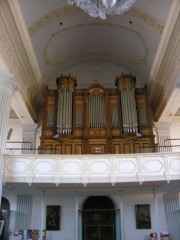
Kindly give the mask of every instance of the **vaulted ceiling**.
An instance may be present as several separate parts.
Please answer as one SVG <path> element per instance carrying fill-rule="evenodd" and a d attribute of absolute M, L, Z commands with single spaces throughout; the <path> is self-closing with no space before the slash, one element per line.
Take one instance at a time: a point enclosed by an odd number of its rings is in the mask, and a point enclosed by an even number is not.
<path fill-rule="evenodd" d="M 0 7 L 1 5 L 1 27 L 0 52 L 2 60 L 6 65 L 9 71 L 14 74 L 19 86 L 19 90 L 20 96 L 16 95 L 13 107 L 19 117 L 27 114 L 22 106 L 20 110 L 17 103 L 20 100 L 28 109 L 31 117 L 36 121 L 38 109 L 43 105 L 42 96 L 43 90 L 46 85 L 50 88 L 56 88 L 55 81 L 56 77 L 62 74 L 70 74 L 76 77 L 77 81 L 77 88 L 87 88 L 96 81 L 106 87 L 115 87 L 115 82 L 116 76 L 125 73 L 130 73 L 136 76 L 137 82 L 137 86 L 147 84 L 149 91 L 149 97 L 154 114 L 155 120 L 166 121 L 171 121 L 180 115 L 180 96 L 179 92 L 180 80 L 180 0 L 137 0 L 131 9 L 125 13 L 121 15 L 108 16 L 106 20 L 91 17 L 80 9 L 75 6 L 68 5 L 66 0 L 1 0 Z"/>

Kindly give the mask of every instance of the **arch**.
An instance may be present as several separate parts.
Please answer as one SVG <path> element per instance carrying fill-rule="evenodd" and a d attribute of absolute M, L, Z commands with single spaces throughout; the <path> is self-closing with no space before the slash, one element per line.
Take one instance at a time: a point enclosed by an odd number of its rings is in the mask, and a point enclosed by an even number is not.
<path fill-rule="evenodd" d="M 9 227 L 10 211 L 10 205 L 9 200 L 4 197 L 1 198 L 0 214 L 0 220 L 5 220 L 5 223 L 3 227 L 2 233 L 0 237 L 0 240 L 3 240 L 8 239 L 8 231 Z"/>
<path fill-rule="evenodd" d="M 114 204 L 112 200 L 109 197 L 105 196 L 91 196 L 87 198 L 83 204 L 81 214 L 82 212 L 82 240 L 90 240 L 88 239 L 97 240 L 116 240 L 116 214 Z"/>
<path fill-rule="evenodd" d="M 92 196 L 87 198 L 83 205 L 83 209 L 114 209 L 114 204 L 110 198 L 106 196 Z"/>
<path fill-rule="evenodd" d="M 9 200 L 4 197 L 1 198 L 1 203 L 0 210 L 10 210 L 10 205 Z"/>

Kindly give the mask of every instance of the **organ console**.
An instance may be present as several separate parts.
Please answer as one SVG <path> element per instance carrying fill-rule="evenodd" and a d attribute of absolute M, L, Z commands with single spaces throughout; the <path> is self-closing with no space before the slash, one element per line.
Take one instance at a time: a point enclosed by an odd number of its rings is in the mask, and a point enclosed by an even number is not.
<path fill-rule="evenodd" d="M 40 149 L 46 150 L 46 153 L 69 154 L 110 154 L 133 153 L 138 152 L 138 149 L 145 147 L 154 147 L 154 138 L 152 128 L 152 123 L 148 101 L 146 88 L 136 88 L 136 78 L 130 74 L 123 74 L 116 77 L 115 88 L 111 89 L 107 89 L 97 83 L 94 84 L 87 89 L 76 89 L 77 85 L 76 78 L 70 75 L 62 75 L 56 78 L 57 89 L 51 90 L 47 88 L 44 95 L 45 102 L 42 128 L 42 132 L 40 140 Z"/>

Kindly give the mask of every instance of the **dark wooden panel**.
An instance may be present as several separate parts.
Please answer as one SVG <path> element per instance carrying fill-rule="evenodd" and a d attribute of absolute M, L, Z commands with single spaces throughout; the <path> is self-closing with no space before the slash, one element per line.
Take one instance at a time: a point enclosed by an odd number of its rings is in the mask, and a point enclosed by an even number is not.
<path fill-rule="evenodd" d="M 133 147 L 134 153 L 138 153 L 140 148 L 140 143 L 133 143 Z"/>
<path fill-rule="evenodd" d="M 55 146 L 56 154 L 62 154 L 62 145 L 57 145 Z"/>
<path fill-rule="evenodd" d="M 76 144 L 75 147 L 75 154 L 82 154 L 82 145 L 80 144 Z"/>
<path fill-rule="evenodd" d="M 72 154 L 72 145 L 65 145 L 65 154 Z"/>
<path fill-rule="evenodd" d="M 121 152 L 121 145 L 119 144 L 114 144 L 113 147 L 113 153 L 116 154 L 120 154 Z"/>
<path fill-rule="evenodd" d="M 131 153 L 131 148 L 130 143 L 124 143 L 123 146 L 123 153 Z"/>
<path fill-rule="evenodd" d="M 45 149 L 41 150 L 44 151 L 45 154 L 52 154 L 52 152 L 53 146 L 49 144 L 50 145 L 45 145 Z"/>

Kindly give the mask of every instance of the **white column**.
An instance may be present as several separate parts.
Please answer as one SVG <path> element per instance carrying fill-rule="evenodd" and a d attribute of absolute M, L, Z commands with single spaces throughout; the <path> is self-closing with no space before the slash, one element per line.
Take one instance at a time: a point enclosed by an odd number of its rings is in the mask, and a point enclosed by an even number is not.
<path fill-rule="evenodd" d="M 78 220 L 78 216 L 79 212 L 78 213 L 79 205 L 79 200 L 78 191 L 76 192 L 75 201 L 75 239 L 78 240 L 79 239 L 78 236 L 79 235 L 78 232 L 79 234 L 78 230 L 79 224 Z"/>
<path fill-rule="evenodd" d="M 44 222 L 45 216 L 44 212 L 45 214 L 45 203 L 44 202 L 45 192 L 43 189 L 41 197 L 41 215 L 40 230 L 40 239 L 42 239 L 43 233 L 44 228 L 45 230 Z"/>
<path fill-rule="evenodd" d="M 155 188 L 153 191 L 154 198 L 155 214 L 154 212 L 155 216 L 155 220 L 156 230 L 158 238 L 159 239 L 160 239 L 160 235 L 159 224 L 159 220 L 158 205 L 157 194 Z"/>
<path fill-rule="evenodd" d="M 9 117 L 11 104 L 12 96 L 17 88 L 18 90 L 17 85 L 15 79 L 13 75 L 10 75 L 0 74 L 0 199 L 1 201 L 2 191 L 2 182 L 3 162 L 3 154 L 5 151 L 6 144 L 7 138 L 7 130 Z"/>
<path fill-rule="evenodd" d="M 22 153 L 25 154 L 32 154 L 36 153 L 36 136 L 37 124 L 27 124 L 29 125 L 24 125 L 20 126 L 22 127 Z"/>
<path fill-rule="evenodd" d="M 116 224 L 116 228 L 118 227 L 120 229 L 118 230 L 117 228 L 118 233 L 119 231 L 119 236 L 116 237 L 116 239 L 119 239 L 124 240 L 125 238 L 125 232 L 124 217 L 124 194 L 122 190 L 119 190 L 119 207 L 118 205 L 120 212 L 120 218 L 118 224 L 119 224 L 117 227 L 117 224 Z"/>

